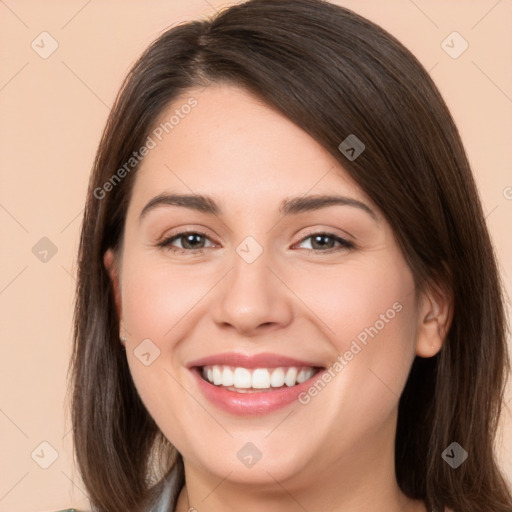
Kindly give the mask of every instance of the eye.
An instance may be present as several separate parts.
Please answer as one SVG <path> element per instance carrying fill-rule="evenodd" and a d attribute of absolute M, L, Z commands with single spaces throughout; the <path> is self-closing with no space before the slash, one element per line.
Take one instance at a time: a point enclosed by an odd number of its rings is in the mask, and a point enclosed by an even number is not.
<path fill-rule="evenodd" d="M 159 247 L 167 249 L 173 252 L 184 254 L 195 254 L 202 253 L 206 248 L 214 246 L 216 244 L 205 245 L 207 241 L 211 241 L 208 236 L 204 233 L 196 231 L 189 231 L 187 232 L 182 232 L 165 239 L 156 245 Z M 326 232 L 313 233 L 302 239 L 299 243 L 299 245 L 309 240 L 310 247 L 303 247 L 310 251 L 327 253 L 354 248 L 354 244 L 332 233 Z"/>
<path fill-rule="evenodd" d="M 206 240 L 210 240 L 205 233 L 194 231 L 190 231 L 188 232 L 182 232 L 168 238 L 157 244 L 160 247 L 168 249 L 174 252 L 185 253 L 197 253 L 202 252 L 203 249 L 206 248 L 205 243 Z M 177 242 L 179 242 L 179 246 L 173 245 Z"/>
<path fill-rule="evenodd" d="M 332 233 L 326 232 L 320 232 L 316 233 L 313 233 L 302 239 L 299 245 L 310 239 L 309 246 L 304 248 L 318 252 L 332 252 L 345 249 L 351 249 L 355 247 L 353 243 L 346 240 Z M 338 243 L 338 247 L 334 246 Z"/>

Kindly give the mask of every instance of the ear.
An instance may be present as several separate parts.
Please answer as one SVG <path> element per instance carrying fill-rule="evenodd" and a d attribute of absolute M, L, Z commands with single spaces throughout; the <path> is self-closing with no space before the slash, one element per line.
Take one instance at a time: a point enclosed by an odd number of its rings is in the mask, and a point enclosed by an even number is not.
<path fill-rule="evenodd" d="M 121 323 L 121 300 L 120 285 L 119 270 L 115 253 L 112 249 L 108 249 L 105 253 L 103 259 L 104 265 L 110 277 L 114 293 L 115 302 L 117 314 Z"/>
<path fill-rule="evenodd" d="M 451 324 L 453 313 L 451 294 L 447 291 L 431 288 L 421 293 L 419 304 L 418 326 L 416 348 L 416 355 L 426 358 L 435 356 L 441 349 L 444 343 Z"/>

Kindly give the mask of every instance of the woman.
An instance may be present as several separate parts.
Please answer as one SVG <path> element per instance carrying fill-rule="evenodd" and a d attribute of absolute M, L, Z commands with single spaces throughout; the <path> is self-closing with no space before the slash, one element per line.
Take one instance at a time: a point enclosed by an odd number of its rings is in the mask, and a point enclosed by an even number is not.
<path fill-rule="evenodd" d="M 73 426 L 77 461 L 94 510 L 109 511 L 263 510 L 270 511 L 512 511 L 510 490 L 496 463 L 493 444 L 507 373 L 506 323 L 497 266 L 477 191 L 456 127 L 432 80 L 412 54 L 381 28 L 346 9 L 318 0 L 252 0 L 221 12 L 211 20 L 191 22 L 167 31 L 145 51 L 128 75 L 109 118 L 94 164 L 81 235 L 73 365 Z"/>

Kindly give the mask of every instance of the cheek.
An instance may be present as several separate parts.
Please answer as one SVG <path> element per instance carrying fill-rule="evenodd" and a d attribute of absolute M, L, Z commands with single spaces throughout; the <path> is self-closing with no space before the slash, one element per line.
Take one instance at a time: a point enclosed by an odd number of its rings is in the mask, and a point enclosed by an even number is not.
<path fill-rule="evenodd" d="M 206 275 L 199 267 L 172 266 L 149 261 L 144 265 L 144 259 L 140 258 L 138 262 L 128 260 L 123 268 L 122 307 L 127 329 L 137 339 L 149 338 L 154 340 L 156 344 L 162 345 L 164 338 L 167 345 L 175 336 L 170 333 L 181 326 L 182 322 L 186 323 L 187 313 L 196 307 L 208 291 L 211 276 Z M 160 346 L 160 350 L 165 350 L 166 346 Z"/>
<path fill-rule="evenodd" d="M 334 410 L 343 410 L 349 415 L 361 414 L 361 425 L 371 410 L 372 422 L 384 418 L 397 403 L 406 381 L 414 357 L 417 322 L 414 281 L 411 271 L 398 254 L 391 258 L 381 258 L 364 267 L 357 263 L 339 266 L 336 272 L 326 269 L 315 273 L 315 278 L 305 276 L 295 279 L 297 295 L 304 297 L 309 308 L 317 319 L 315 323 L 322 327 L 323 333 L 335 350 L 332 360 L 332 388 L 337 390 L 332 395 Z M 322 399 L 315 399 L 318 407 L 322 408 Z"/>
<path fill-rule="evenodd" d="M 163 265 L 141 255 L 137 256 L 134 251 L 134 256 L 128 255 L 123 263 L 122 309 L 124 322 L 128 333 L 127 356 L 131 374 L 140 397 L 151 415 L 168 438 L 181 449 L 187 436 L 182 424 L 176 420 L 176 412 L 191 409 L 182 387 L 183 369 L 180 365 L 181 340 L 185 339 L 194 330 L 194 314 L 210 286 L 207 276 L 201 275 L 200 267 L 187 269 L 182 266 Z"/>
<path fill-rule="evenodd" d="M 210 287 L 208 278 L 198 267 L 172 266 L 133 251 L 132 255 L 128 253 L 123 261 L 122 292 L 122 307 L 123 323 L 128 334 L 127 355 L 134 379 L 140 392 L 144 396 L 144 388 L 152 386 L 165 379 L 166 385 L 172 386 L 172 379 L 165 371 L 175 375 L 179 367 L 180 353 L 180 340 L 184 339 L 194 328 L 194 312 L 200 308 L 201 301 Z M 147 368 L 142 363 L 151 361 Z M 149 356 L 141 357 L 148 352 Z"/>
<path fill-rule="evenodd" d="M 335 267 L 327 267 L 307 272 L 296 272 L 287 276 L 288 282 L 293 283 L 294 291 L 304 302 L 311 312 L 311 317 L 316 318 L 315 323 L 322 326 L 325 335 L 340 354 L 350 349 L 351 343 L 356 338 L 363 343 L 378 336 L 382 338 L 390 337 L 395 340 L 394 344 L 399 346 L 403 343 L 411 344 L 410 331 L 404 332 L 403 322 L 415 313 L 408 305 L 414 298 L 414 281 L 411 271 L 400 258 L 387 258 L 383 257 L 370 262 L 350 261 Z"/>

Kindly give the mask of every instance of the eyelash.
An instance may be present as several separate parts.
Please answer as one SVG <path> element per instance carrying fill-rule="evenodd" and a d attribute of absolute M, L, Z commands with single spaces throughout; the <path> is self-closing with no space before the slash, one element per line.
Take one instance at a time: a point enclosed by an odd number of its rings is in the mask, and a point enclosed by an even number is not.
<path fill-rule="evenodd" d="M 192 249 L 186 249 L 170 245 L 175 241 L 187 235 L 198 235 L 209 238 L 206 234 L 200 231 L 185 231 L 187 232 L 182 232 L 165 239 L 157 244 L 158 247 L 169 250 L 175 253 L 184 254 L 203 254 L 206 248 Z M 356 248 L 353 243 L 338 236 L 333 233 L 321 231 L 311 233 L 304 237 L 298 242 L 299 244 L 310 238 L 317 236 L 323 236 L 331 238 L 336 242 L 340 243 L 342 247 L 330 248 L 325 250 L 305 249 L 309 252 L 322 253 L 329 253 L 337 252 L 341 250 L 348 250 Z"/>

